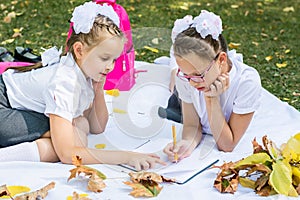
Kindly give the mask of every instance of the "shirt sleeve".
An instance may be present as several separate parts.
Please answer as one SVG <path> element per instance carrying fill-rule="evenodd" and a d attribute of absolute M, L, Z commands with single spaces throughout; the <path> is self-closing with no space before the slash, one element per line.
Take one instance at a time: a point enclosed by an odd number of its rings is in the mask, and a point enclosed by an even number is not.
<path fill-rule="evenodd" d="M 243 114 L 253 112 L 257 110 L 261 102 L 261 96 L 262 90 L 261 83 L 259 75 L 257 71 L 253 69 L 245 75 L 242 75 L 241 83 L 236 95 L 236 99 L 234 100 L 233 111 L 235 113 L 239 114 Z"/>
<path fill-rule="evenodd" d="M 46 103 L 45 115 L 49 116 L 49 114 L 54 114 L 66 119 L 71 122 L 74 118 L 75 112 L 78 107 L 79 103 L 79 93 L 77 92 L 80 88 L 78 83 L 76 74 L 70 70 L 68 73 L 61 73 L 61 71 L 54 76 L 48 87 L 44 93 L 45 105 Z"/>

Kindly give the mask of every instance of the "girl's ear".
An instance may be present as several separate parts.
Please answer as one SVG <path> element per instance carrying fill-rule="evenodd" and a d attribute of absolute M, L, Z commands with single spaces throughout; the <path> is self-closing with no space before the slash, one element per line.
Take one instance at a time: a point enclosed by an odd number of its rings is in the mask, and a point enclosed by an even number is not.
<path fill-rule="evenodd" d="M 76 59 L 80 59 L 79 60 L 82 58 L 83 52 L 83 45 L 82 43 L 77 41 L 77 42 L 74 43 L 73 46 L 74 53 L 76 57 Z"/>
<path fill-rule="evenodd" d="M 218 55 L 218 59 L 221 65 L 222 64 L 223 64 L 227 62 L 227 54 L 224 52 L 220 52 L 219 57 Z"/>

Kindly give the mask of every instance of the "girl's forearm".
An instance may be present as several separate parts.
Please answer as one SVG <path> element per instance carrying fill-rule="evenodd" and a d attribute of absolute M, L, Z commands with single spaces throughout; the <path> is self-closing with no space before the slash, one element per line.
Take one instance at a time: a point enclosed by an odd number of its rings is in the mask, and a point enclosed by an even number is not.
<path fill-rule="evenodd" d="M 63 163 L 70 164 L 72 163 L 72 156 L 76 155 L 81 157 L 82 159 L 82 164 L 124 164 L 128 163 L 129 159 L 129 152 L 123 151 L 113 151 L 105 150 L 93 149 L 85 147 L 74 147 L 64 158 L 60 158 L 60 159 Z"/>
<path fill-rule="evenodd" d="M 201 127 L 188 126 L 184 126 L 183 128 L 182 139 L 185 140 L 190 141 L 191 145 L 190 147 L 193 149 L 195 149 L 200 142 L 202 137 Z"/>
<path fill-rule="evenodd" d="M 108 120 L 108 112 L 104 96 L 104 91 L 102 90 L 98 90 L 95 95 L 95 97 L 93 105 L 90 113 L 88 118 L 90 125 L 90 132 L 93 133 L 100 133 L 104 131 Z"/>
<path fill-rule="evenodd" d="M 235 145 L 234 143 L 234 139 L 233 134 L 228 124 L 225 119 L 223 112 L 221 108 L 219 97 L 206 97 L 206 104 L 209 122 L 211 131 L 219 149 L 225 151 L 232 151 Z"/>

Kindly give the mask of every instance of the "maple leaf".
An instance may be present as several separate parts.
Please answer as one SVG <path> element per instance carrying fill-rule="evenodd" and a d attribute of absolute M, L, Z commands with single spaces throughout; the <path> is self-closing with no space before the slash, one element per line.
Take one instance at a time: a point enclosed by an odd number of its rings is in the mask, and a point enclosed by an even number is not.
<path fill-rule="evenodd" d="M 158 195 L 162 189 L 157 183 L 152 183 L 152 185 L 149 184 L 145 182 L 144 181 L 142 185 L 142 183 L 132 182 L 131 182 L 128 181 L 123 183 L 132 187 L 133 191 L 130 192 L 130 196 L 131 195 L 135 197 L 154 197 Z"/>
<path fill-rule="evenodd" d="M 102 188 L 103 190 L 106 186 L 106 185 L 103 180 L 102 178 L 101 178 L 97 175 L 96 174 L 95 172 L 94 175 L 93 173 L 88 183 L 88 190 L 92 191 L 93 192 L 102 192 Z"/>
<path fill-rule="evenodd" d="M 75 177 L 81 173 L 83 173 L 87 176 L 89 176 L 91 177 L 94 173 L 98 175 L 96 176 L 100 176 L 98 177 L 104 180 L 105 178 L 106 180 L 106 176 L 104 174 L 97 170 L 93 168 L 83 165 L 82 164 L 82 158 L 78 156 L 73 156 L 72 159 L 72 164 L 76 166 L 76 168 L 70 170 L 71 174 L 68 179 L 68 181 L 73 178 L 77 178 Z"/>
<path fill-rule="evenodd" d="M 97 170 L 93 168 L 86 166 L 82 165 L 82 159 L 81 157 L 76 155 L 72 157 L 72 164 L 76 166 L 76 168 L 70 170 L 70 174 L 71 173 L 68 179 L 68 181 L 73 178 L 74 178 L 81 173 L 83 173 L 87 176 L 89 176 L 88 188 L 90 191 L 97 192 L 102 192 L 102 189 L 106 187 L 105 183 L 102 181 L 107 178 L 106 177 L 104 174 Z"/>
<path fill-rule="evenodd" d="M 39 198 L 44 199 L 48 194 L 48 192 L 49 190 L 54 188 L 55 186 L 55 182 L 52 182 L 42 188 L 38 190 L 31 192 L 27 193 L 14 197 L 14 200 L 23 200 L 34 199 L 34 200 Z"/>
<path fill-rule="evenodd" d="M 141 172 L 130 172 L 129 175 L 132 182 L 127 181 L 123 183 L 130 186 L 134 189 L 130 193 L 132 196 L 137 197 L 153 197 L 158 195 L 162 189 L 163 188 L 159 186 L 160 183 L 165 182 L 175 182 L 175 180 L 173 179 L 168 179 L 156 173 L 152 172 L 139 171 Z"/>

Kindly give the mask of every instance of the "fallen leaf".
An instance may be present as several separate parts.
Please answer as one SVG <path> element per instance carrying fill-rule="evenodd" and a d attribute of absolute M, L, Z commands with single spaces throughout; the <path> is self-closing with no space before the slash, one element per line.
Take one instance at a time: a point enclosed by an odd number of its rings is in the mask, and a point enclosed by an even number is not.
<path fill-rule="evenodd" d="M 258 42 L 252 41 L 252 45 L 253 43 L 256 47 L 257 46 L 260 44 Z"/>
<path fill-rule="evenodd" d="M 102 192 L 102 191 L 106 186 L 106 185 L 103 180 L 103 179 L 99 177 L 96 173 L 93 173 L 88 182 L 88 187 L 87 185 L 88 190 L 93 191 L 91 192 L 95 192 L 97 193 Z"/>
<path fill-rule="evenodd" d="M 12 200 L 12 197 L 9 191 L 8 190 L 7 186 L 6 185 L 2 185 L 1 187 L 0 185 L 0 197 L 5 198 L 11 198 Z"/>
<path fill-rule="evenodd" d="M 144 48 L 151 51 L 155 53 L 158 53 L 160 51 L 158 49 L 147 46 L 144 46 Z"/>
<path fill-rule="evenodd" d="M 300 93 L 294 92 L 293 91 L 293 96 L 300 96 Z"/>
<path fill-rule="evenodd" d="M 283 68 L 287 66 L 287 62 L 282 62 L 284 63 L 276 63 L 276 66 L 279 68 Z"/>
<path fill-rule="evenodd" d="M 264 60 L 269 61 L 273 59 L 273 56 L 268 56 L 264 58 L 266 59 Z"/>
<path fill-rule="evenodd" d="M 139 171 L 141 172 L 130 172 L 129 175 L 132 182 L 127 181 L 123 183 L 132 187 L 133 191 L 130 192 L 131 195 L 135 197 L 154 197 L 158 195 L 162 189 L 163 188 L 158 185 L 163 182 L 167 182 L 171 183 L 176 181 L 173 179 L 167 179 L 157 173 L 151 172 Z"/>
<path fill-rule="evenodd" d="M 15 32 L 12 36 L 12 38 L 21 37 L 22 37 L 22 34 L 18 32 L 16 34 Z"/>
<path fill-rule="evenodd" d="M 127 181 L 123 183 L 131 187 L 132 187 L 133 190 L 129 194 L 135 197 L 154 197 L 158 195 L 162 188 L 157 185 L 155 185 L 150 188 L 150 187 L 148 188 L 145 186 L 139 183 L 135 183 Z"/>
<path fill-rule="evenodd" d="M 16 18 L 16 13 L 15 12 L 11 12 L 9 13 L 8 14 L 8 15 L 4 17 L 3 21 L 5 22 L 3 23 L 10 23 L 12 19 L 12 18 Z"/>
<path fill-rule="evenodd" d="M 55 186 L 55 182 L 52 182 L 42 188 L 38 190 L 28 193 L 27 193 L 14 197 L 14 200 L 23 200 L 34 199 L 34 200 L 39 198 L 44 199 L 48 195 L 48 191 L 54 188 Z"/>
<path fill-rule="evenodd" d="M 231 42 L 227 45 L 231 48 L 236 49 L 241 45 L 240 43 L 236 43 Z"/>
<path fill-rule="evenodd" d="M 68 181 L 73 178 L 74 178 L 81 173 L 83 173 L 87 176 L 91 176 L 95 173 L 98 176 L 104 180 L 107 177 L 104 174 L 97 170 L 93 168 L 83 165 L 82 166 L 82 162 L 81 157 L 77 156 L 73 156 L 72 159 L 72 164 L 76 166 L 76 168 L 70 170 L 71 174 L 68 179 Z"/>
<path fill-rule="evenodd" d="M 8 191 L 9 191 L 11 196 L 15 196 L 15 195 L 23 193 L 28 192 L 31 190 L 29 187 L 25 186 L 11 185 L 13 186 L 7 186 Z"/>
<path fill-rule="evenodd" d="M 106 145 L 107 144 L 102 144 L 104 143 L 100 144 L 96 144 L 95 147 L 97 149 L 105 149 Z"/>
<path fill-rule="evenodd" d="M 289 7 L 287 7 L 283 8 L 283 12 L 295 12 L 295 10 L 293 6 Z"/>
<path fill-rule="evenodd" d="M 105 93 L 109 95 L 114 97 L 118 97 L 120 94 L 120 93 L 119 89 L 113 89 L 109 90 L 105 90 L 107 91 Z"/>
<path fill-rule="evenodd" d="M 239 5 L 231 5 L 231 8 L 235 8 L 233 9 L 239 8 Z"/>
<path fill-rule="evenodd" d="M 88 198 L 88 194 L 82 193 L 84 194 L 78 194 L 78 193 L 74 191 L 73 194 L 73 196 L 68 196 L 66 200 L 90 200 L 92 199 Z"/>
<path fill-rule="evenodd" d="M 2 45 L 4 45 L 8 44 L 13 43 L 15 39 L 8 39 L 6 40 L 1 42 Z"/>
<path fill-rule="evenodd" d="M 156 45 L 160 44 L 159 43 L 159 42 L 158 38 L 154 38 L 153 40 L 152 38 L 152 43 Z"/>
<path fill-rule="evenodd" d="M 285 52 L 285 54 L 287 54 L 291 52 L 291 50 L 290 49 L 286 49 Z"/>
<path fill-rule="evenodd" d="M 113 112 L 116 113 L 123 114 L 125 114 L 128 113 L 124 110 L 116 108 L 113 108 Z"/>

